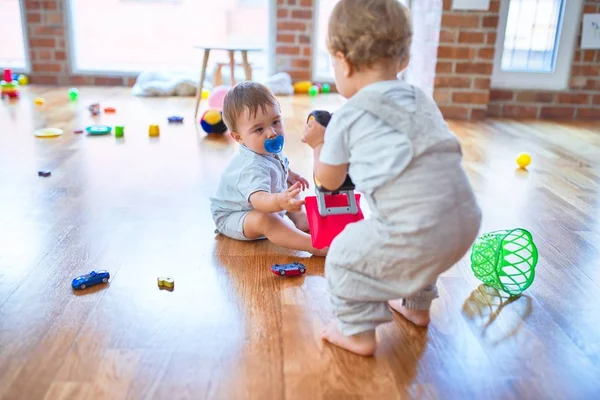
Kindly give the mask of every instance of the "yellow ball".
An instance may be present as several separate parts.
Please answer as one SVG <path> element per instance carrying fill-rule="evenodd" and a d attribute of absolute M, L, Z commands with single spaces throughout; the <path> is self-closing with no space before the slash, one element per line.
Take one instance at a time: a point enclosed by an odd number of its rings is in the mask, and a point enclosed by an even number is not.
<path fill-rule="evenodd" d="M 18 81 L 20 85 L 27 85 L 28 83 L 28 78 L 27 76 L 22 74 L 18 76 Z"/>
<path fill-rule="evenodd" d="M 519 154 L 516 160 L 517 163 L 519 167 L 524 169 L 531 164 L 531 155 L 528 153 L 522 153 L 520 154 Z"/>
<path fill-rule="evenodd" d="M 39 97 L 34 99 L 34 104 L 39 105 L 43 105 L 44 103 L 45 102 L 43 98 L 42 98 Z"/>
<path fill-rule="evenodd" d="M 202 99 L 208 99 L 209 95 L 210 95 L 210 91 L 206 89 L 203 89 L 202 92 L 202 96 L 201 94 Z"/>

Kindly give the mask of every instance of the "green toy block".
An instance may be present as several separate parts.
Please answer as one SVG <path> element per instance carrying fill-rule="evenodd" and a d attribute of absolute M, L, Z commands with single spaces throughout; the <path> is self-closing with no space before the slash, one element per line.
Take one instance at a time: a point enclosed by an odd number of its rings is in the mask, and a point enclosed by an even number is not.
<path fill-rule="evenodd" d="M 124 126 L 115 126 L 115 137 L 120 138 L 120 137 L 124 137 Z"/>

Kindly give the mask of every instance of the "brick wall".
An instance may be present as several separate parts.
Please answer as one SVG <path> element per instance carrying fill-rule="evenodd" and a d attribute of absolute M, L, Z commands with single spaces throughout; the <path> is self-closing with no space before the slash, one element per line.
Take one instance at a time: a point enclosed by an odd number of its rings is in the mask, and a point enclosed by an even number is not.
<path fill-rule="evenodd" d="M 26 12 L 27 32 L 29 42 L 32 76 L 35 76 L 35 82 L 44 83 L 56 83 L 56 77 L 67 72 L 67 53 L 66 44 L 64 39 L 65 29 L 63 18 L 63 3 L 58 1 L 40 1 L 26 0 L 24 3 Z"/>
<path fill-rule="evenodd" d="M 490 116 L 517 118 L 570 119 L 595 119 L 600 120 L 600 50 L 582 50 L 579 46 L 582 38 L 578 37 L 572 68 L 569 89 L 564 91 L 497 90 L 492 90 L 490 100 L 488 112 Z M 583 13 L 600 13 L 600 0 L 585 0 Z"/>
<path fill-rule="evenodd" d="M 285 71 L 289 73 L 294 80 L 308 80 L 312 79 L 312 52 L 314 7 L 313 0 L 277 0 L 277 18 L 276 25 L 277 29 L 276 38 L 275 61 L 276 71 Z"/>
<path fill-rule="evenodd" d="M 455 11 L 451 10 L 452 0 L 444 0 L 438 51 L 434 93 L 434 97 L 442 112 L 447 118 L 464 119 L 481 119 L 486 116 L 490 95 L 491 73 L 492 75 L 500 0 L 491 0 L 489 11 Z"/>
<path fill-rule="evenodd" d="M 451 11 L 452 0 L 444 0 L 444 6 L 437 59 L 434 97 L 446 117 L 458 119 L 480 119 L 487 116 L 517 118 L 572 119 L 600 119 L 600 51 L 586 51 L 576 48 L 569 89 L 564 91 L 502 90 L 490 89 L 500 4 L 500 0 L 491 0 L 489 11 Z M 585 0 L 584 13 L 600 12 L 600 0 Z"/>

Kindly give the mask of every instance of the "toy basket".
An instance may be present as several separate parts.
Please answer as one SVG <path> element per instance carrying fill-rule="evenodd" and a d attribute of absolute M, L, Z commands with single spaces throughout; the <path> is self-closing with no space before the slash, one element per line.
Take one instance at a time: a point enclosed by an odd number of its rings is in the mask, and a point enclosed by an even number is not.
<path fill-rule="evenodd" d="M 538 259 L 538 252 L 531 235 L 526 229 L 517 229 L 496 231 L 484 234 L 477 239 L 473 245 L 471 257 L 471 268 L 477 278 L 489 286 L 504 291 L 512 296 L 519 295 L 531 285 L 535 276 L 535 269 Z"/>

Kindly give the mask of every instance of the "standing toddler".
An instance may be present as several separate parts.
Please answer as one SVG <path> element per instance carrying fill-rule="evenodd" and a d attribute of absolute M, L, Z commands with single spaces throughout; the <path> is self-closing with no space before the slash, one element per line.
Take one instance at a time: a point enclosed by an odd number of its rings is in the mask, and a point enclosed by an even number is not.
<path fill-rule="evenodd" d="M 375 327 L 392 319 L 393 309 L 420 327 L 430 322 L 429 310 L 433 299 L 437 297 L 436 281 L 439 275 L 451 267 L 465 255 L 479 232 L 481 216 L 474 194 L 461 164 L 462 158 L 460 145 L 449 129 L 434 101 L 418 88 L 396 78 L 408 65 L 412 32 L 407 9 L 398 0 L 339 0 L 329 20 L 327 43 L 332 59 L 337 89 L 348 100 L 333 116 L 326 130 L 313 120 L 308 124 L 302 140 L 314 149 L 314 174 L 324 187 L 334 190 L 342 184 L 348 171 L 358 191 L 363 193 L 372 213 L 371 218 L 347 226 L 332 242 L 325 262 L 325 272 L 336 319 L 323 331 L 323 339 L 360 355 L 373 355 L 376 349 Z"/>

